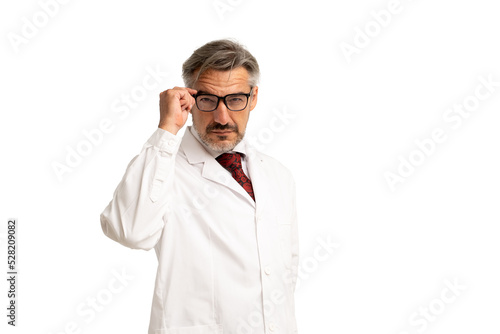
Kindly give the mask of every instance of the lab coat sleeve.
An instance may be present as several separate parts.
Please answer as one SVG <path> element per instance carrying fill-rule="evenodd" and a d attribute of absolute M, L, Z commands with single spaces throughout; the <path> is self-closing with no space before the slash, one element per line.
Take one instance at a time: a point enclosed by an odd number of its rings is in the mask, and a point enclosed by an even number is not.
<path fill-rule="evenodd" d="M 101 226 L 105 235 L 121 244 L 130 248 L 148 250 L 154 247 L 160 238 L 165 222 L 165 214 L 168 208 L 168 200 L 167 191 L 171 186 L 173 180 L 175 159 L 181 141 L 180 137 L 162 129 L 158 128 L 144 145 L 140 153 L 130 162 L 122 179 L 115 191 L 112 199 L 100 216 Z"/>

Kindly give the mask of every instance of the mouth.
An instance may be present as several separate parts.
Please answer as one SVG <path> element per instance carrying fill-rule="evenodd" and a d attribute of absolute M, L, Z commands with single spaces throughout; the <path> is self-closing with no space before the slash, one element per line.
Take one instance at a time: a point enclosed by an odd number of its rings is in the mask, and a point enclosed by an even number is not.
<path fill-rule="evenodd" d="M 229 130 L 214 130 L 210 132 L 216 135 L 221 136 L 228 135 L 234 132 L 235 131 Z"/>

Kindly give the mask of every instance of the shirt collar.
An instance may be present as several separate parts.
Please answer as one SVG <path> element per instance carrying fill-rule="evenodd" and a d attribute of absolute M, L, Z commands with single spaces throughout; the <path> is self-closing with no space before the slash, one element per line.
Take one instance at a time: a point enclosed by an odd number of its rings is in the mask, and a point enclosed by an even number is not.
<path fill-rule="evenodd" d="M 202 141 L 197 132 L 194 128 L 194 126 L 189 126 L 189 129 L 192 135 L 199 141 L 209 154 L 213 156 L 215 158 L 222 154 L 213 150 L 210 148 Z M 236 153 L 234 152 L 241 153 L 244 157 L 246 154 L 244 140 L 242 140 L 231 151 L 227 152 L 228 153 Z"/>

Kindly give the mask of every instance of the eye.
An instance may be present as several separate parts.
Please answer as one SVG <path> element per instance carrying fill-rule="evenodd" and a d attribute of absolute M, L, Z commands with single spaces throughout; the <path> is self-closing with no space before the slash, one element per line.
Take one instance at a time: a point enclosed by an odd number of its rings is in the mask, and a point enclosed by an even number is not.
<path fill-rule="evenodd" d="M 231 103 L 240 103 L 244 101 L 242 97 L 243 96 L 233 96 L 229 98 L 228 102 Z"/>
<path fill-rule="evenodd" d="M 210 96 L 199 96 L 198 99 L 199 102 L 206 103 L 214 103 L 215 101 L 216 100 L 212 97 Z"/>

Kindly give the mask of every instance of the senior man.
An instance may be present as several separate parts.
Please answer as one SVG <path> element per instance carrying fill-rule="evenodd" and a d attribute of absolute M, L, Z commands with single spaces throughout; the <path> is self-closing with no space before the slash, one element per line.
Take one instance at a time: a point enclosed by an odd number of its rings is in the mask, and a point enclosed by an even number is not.
<path fill-rule="evenodd" d="M 183 78 L 186 87 L 176 87 L 160 93 L 160 119 L 158 127 L 144 145 L 140 153 L 130 163 L 110 202 L 100 217 L 103 232 L 110 238 L 130 248 L 148 250 L 154 247 L 158 260 L 158 264 L 149 329 L 149 334 L 226 334 L 297 333 L 295 314 L 294 295 L 298 266 L 298 235 L 295 200 L 295 185 L 290 172 L 273 158 L 258 152 L 243 140 L 250 113 L 257 105 L 259 69 L 256 59 L 239 43 L 229 40 L 218 40 L 206 44 L 195 51 L 183 64 Z M 186 128 L 182 138 L 178 133 L 187 121 L 191 112 L 193 125 Z"/>

